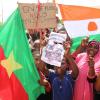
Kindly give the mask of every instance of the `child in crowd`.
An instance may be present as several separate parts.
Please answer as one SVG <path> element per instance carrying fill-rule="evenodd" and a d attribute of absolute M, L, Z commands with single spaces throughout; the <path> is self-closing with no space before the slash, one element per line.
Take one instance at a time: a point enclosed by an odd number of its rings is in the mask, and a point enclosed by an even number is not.
<path fill-rule="evenodd" d="M 35 62 L 35 64 L 37 68 L 38 72 L 40 76 L 40 80 L 38 81 L 40 85 L 44 86 L 45 88 L 46 93 L 45 94 L 41 94 L 38 98 L 37 100 L 44 100 L 48 99 L 49 100 L 50 98 L 49 93 L 51 90 L 51 86 L 49 82 L 46 78 L 44 74 L 40 71 L 42 70 L 40 70 L 42 65 L 41 66 L 40 59 L 40 52 L 38 51 L 34 51 L 33 54 Z"/>
<path fill-rule="evenodd" d="M 74 79 L 75 81 L 78 75 L 78 68 L 72 57 L 69 52 L 68 53 L 66 49 L 64 57 L 62 61 L 61 66 L 55 66 L 55 70 L 47 69 L 48 68 L 44 66 L 43 65 L 41 69 L 44 74 L 45 72 L 46 77 L 47 75 L 50 81 L 52 86 L 53 94 L 52 100 L 72 100 L 73 95 L 74 81 Z M 69 73 L 68 68 L 69 70 L 69 66 L 71 70 L 72 68 L 72 72 Z"/>

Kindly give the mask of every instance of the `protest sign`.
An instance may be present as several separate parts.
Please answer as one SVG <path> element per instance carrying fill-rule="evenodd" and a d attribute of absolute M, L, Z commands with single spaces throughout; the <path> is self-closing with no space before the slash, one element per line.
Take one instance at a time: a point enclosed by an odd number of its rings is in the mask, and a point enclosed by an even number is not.
<path fill-rule="evenodd" d="M 65 40 L 66 42 L 67 34 L 62 34 L 54 32 L 51 32 L 49 38 L 50 42 L 51 40 L 58 43 L 63 43 Z"/>
<path fill-rule="evenodd" d="M 52 28 L 56 27 L 56 23 L 57 25 L 56 20 L 56 9 L 55 4 L 51 3 L 42 3 L 39 5 L 35 3 L 30 4 L 28 3 L 18 3 L 18 6 L 20 10 L 22 18 L 26 27 L 26 29 L 30 29 L 43 28 Z"/>
<path fill-rule="evenodd" d="M 67 40 L 66 39 L 67 35 L 65 34 L 63 34 L 52 32 L 50 35 L 48 43 L 46 46 L 46 47 L 43 48 L 41 60 L 42 60 L 47 63 L 51 65 L 54 65 L 60 67 L 61 65 L 61 64 L 64 54 L 65 51 L 63 46 L 63 42 Z"/>

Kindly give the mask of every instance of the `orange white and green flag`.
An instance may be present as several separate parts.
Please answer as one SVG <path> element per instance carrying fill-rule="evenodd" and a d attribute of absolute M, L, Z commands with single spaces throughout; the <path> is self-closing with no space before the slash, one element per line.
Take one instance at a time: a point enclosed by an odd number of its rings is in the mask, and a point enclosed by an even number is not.
<path fill-rule="evenodd" d="M 99 4 L 100 6 L 100 1 L 98 0 L 59 0 L 59 6 L 63 22 L 64 22 L 64 25 L 70 37 L 74 39 L 73 40 L 72 51 L 74 51 L 78 45 L 79 45 L 82 38 L 88 36 L 90 37 L 90 40 L 94 39 L 100 41 L 100 9 L 98 8 L 100 8 Z"/>
<path fill-rule="evenodd" d="M 44 88 L 42 87 L 38 84 L 39 76 L 37 70 L 35 66 L 33 57 L 31 53 L 31 51 L 29 47 L 28 41 L 25 33 L 25 29 L 23 23 L 19 10 L 20 9 L 16 9 L 13 13 L 4 24 L 0 30 L 0 100 L 36 100 L 38 96 L 42 93 L 44 93 Z"/>

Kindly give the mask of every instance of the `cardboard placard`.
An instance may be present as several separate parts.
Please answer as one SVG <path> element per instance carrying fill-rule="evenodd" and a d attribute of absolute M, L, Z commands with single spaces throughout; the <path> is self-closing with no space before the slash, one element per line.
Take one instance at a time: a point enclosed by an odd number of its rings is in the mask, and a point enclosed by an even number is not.
<path fill-rule="evenodd" d="M 42 3 L 39 5 L 35 3 L 30 4 L 28 3 L 18 3 L 18 6 L 20 10 L 22 18 L 24 22 L 26 29 L 30 29 L 43 28 L 52 28 L 56 27 L 57 23 L 56 22 L 56 9 L 55 4 L 51 3 Z"/>

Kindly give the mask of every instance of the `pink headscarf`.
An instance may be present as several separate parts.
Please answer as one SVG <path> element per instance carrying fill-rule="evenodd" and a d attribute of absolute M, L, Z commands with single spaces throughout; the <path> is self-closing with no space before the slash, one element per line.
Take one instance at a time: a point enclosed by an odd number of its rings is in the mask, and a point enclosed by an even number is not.
<path fill-rule="evenodd" d="M 87 53 L 83 53 L 79 54 L 76 58 L 76 62 L 78 66 L 79 70 L 79 75 L 75 83 L 74 93 L 73 100 L 93 100 L 93 84 L 88 82 L 87 79 L 87 75 L 89 67 L 88 64 L 87 60 L 88 62 L 88 57 Z M 100 72 L 100 57 L 99 59 L 100 53 L 100 49 L 99 51 L 94 58 L 95 64 L 95 71 L 96 73 Z"/>
<path fill-rule="evenodd" d="M 88 43 L 88 47 L 91 46 L 96 46 L 98 49 L 99 51 L 99 45 L 100 43 L 94 40 L 93 40 Z"/>

